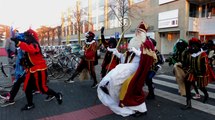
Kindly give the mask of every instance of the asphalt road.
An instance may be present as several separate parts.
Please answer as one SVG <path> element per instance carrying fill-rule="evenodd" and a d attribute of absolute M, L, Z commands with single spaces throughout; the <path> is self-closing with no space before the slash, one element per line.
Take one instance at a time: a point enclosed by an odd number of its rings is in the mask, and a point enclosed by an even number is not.
<path fill-rule="evenodd" d="M 71 84 L 67 84 L 62 81 L 65 79 L 57 80 L 51 80 L 48 84 L 48 86 L 56 91 L 59 91 L 63 93 L 63 104 L 59 106 L 55 100 L 48 102 L 44 102 L 46 95 L 39 95 L 41 94 L 34 95 L 35 108 L 29 111 L 20 112 L 20 108 L 26 104 L 25 96 L 19 99 L 16 99 L 16 103 L 14 105 L 3 108 L 0 108 L 0 120 L 28 120 L 33 119 L 50 120 L 54 119 L 56 120 L 60 119 L 65 120 L 88 120 L 90 119 L 105 120 L 165 120 L 215 120 L 215 99 L 214 95 L 215 89 L 214 84 L 210 84 L 208 88 L 210 98 L 206 104 L 201 103 L 202 99 L 198 100 L 192 100 L 193 109 L 185 111 L 180 109 L 185 103 L 186 99 L 178 94 L 177 85 L 174 79 L 172 72 L 172 67 L 165 63 L 154 79 L 155 84 L 155 88 L 156 100 L 146 100 L 146 103 L 148 111 L 146 116 L 142 116 L 135 118 L 131 116 L 127 117 L 122 117 L 111 112 L 107 107 L 103 106 L 97 98 L 97 94 L 96 89 L 93 89 L 90 87 L 93 82 L 92 80 L 80 81 L 78 77 L 75 79 L 75 83 Z M 96 67 L 97 78 L 100 80 L 100 67 L 102 60 L 100 58 L 99 63 Z M 147 87 L 143 88 L 147 91 Z"/>

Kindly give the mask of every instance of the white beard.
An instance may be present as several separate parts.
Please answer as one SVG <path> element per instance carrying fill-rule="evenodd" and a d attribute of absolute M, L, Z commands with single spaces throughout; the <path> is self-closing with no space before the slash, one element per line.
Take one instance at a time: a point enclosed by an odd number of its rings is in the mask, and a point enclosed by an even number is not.
<path fill-rule="evenodd" d="M 137 49 L 139 49 L 142 43 L 144 43 L 146 39 L 146 33 L 145 32 L 141 32 L 141 33 L 136 34 L 130 41 L 128 45 L 128 50 L 132 48 L 133 47 Z"/>

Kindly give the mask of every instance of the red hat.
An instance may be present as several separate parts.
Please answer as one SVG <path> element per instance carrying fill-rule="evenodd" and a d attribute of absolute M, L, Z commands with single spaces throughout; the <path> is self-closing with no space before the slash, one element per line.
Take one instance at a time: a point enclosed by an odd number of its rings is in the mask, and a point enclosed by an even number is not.
<path fill-rule="evenodd" d="M 148 28 L 148 24 L 147 26 L 146 23 L 144 21 L 140 21 L 142 22 L 138 25 L 137 30 L 139 30 L 146 33 Z"/>
<path fill-rule="evenodd" d="M 189 46 L 196 45 L 199 47 L 201 47 L 201 42 L 198 38 L 192 37 L 189 41 Z"/>

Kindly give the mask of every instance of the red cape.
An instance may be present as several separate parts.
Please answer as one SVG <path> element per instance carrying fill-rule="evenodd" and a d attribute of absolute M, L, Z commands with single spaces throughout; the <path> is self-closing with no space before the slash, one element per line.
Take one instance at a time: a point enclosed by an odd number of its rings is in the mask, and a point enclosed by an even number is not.
<path fill-rule="evenodd" d="M 139 66 L 136 72 L 130 82 L 126 91 L 124 99 L 119 101 L 121 102 L 118 104 L 121 106 L 136 106 L 142 104 L 145 100 L 145 95 L 143 89 L 143 88 L 147 74 L 150 69 L 152 64 L 153 64 L 154 58 L 146 54 L 142 54 L 141 53 Z M 143 47 L 149 49 L 153 50 L 154 52 L 154 47 L 151 41 L 147 39 L 141 46 L 141 51 L 143 51 Z"/>

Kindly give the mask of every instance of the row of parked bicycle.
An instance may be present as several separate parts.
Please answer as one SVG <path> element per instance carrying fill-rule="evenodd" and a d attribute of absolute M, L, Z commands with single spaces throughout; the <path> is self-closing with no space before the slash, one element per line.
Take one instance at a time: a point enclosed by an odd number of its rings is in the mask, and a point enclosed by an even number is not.
<path fill-rule="evenodd" d="M 81 60 L 80 55 L 81 54 L 70 53 L 72 52 L 64 52 L 66 51 L 55 54 L 51 53 L 46 53 L 45 60 L 46 58 L 48 69 L 47 68 L 48 74 L 48 78 L 49 80 L 58 79 L 65 77 L 67 78 L 71 76 Z"/>

